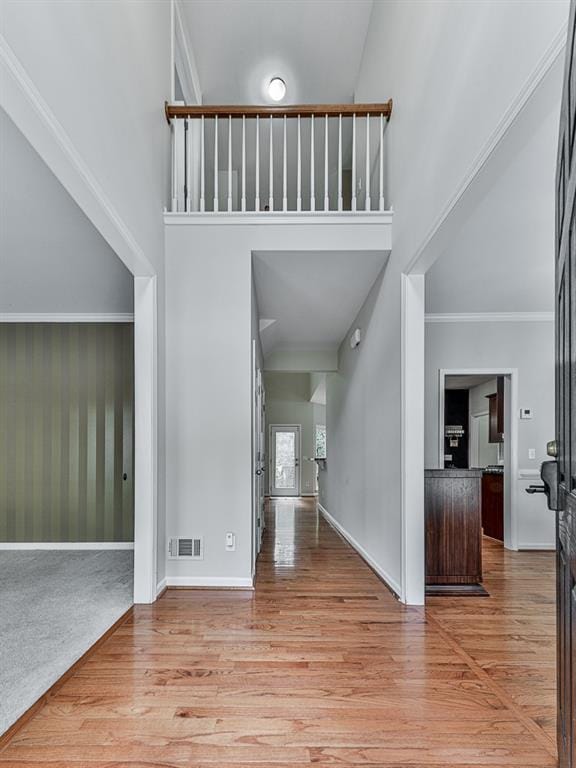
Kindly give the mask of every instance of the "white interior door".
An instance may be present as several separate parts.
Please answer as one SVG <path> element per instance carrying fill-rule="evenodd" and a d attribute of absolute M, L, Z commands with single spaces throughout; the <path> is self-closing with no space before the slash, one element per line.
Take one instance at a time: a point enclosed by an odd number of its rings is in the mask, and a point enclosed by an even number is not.
<path fill-rule="evenodd" d="M 275 496 L 300 496 L 300 425 L 271 425 L 270 430 L 270 495 Z"/>

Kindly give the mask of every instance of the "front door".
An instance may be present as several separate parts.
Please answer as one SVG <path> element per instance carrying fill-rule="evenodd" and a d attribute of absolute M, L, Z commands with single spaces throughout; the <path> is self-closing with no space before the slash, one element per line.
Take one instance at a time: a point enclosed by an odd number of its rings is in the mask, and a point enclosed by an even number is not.
<path fill-rule="evenodd" d="M 300 426 L 272 425 L 270 429 L 270 492 L 271 496 L 299 496 L 300 492 Z"/>
<path fill-rule="evenodd" d="M 558 663 L 558 748 L 560 768 L 576 768 L 576 554 L 576 227 L 574 206 L 576 179 L 576 52 L 574 48 L 576 3 L 572 0 L 570 16 L 560 130 L 557 175 L 556 302 L 556 446 L 548 452 L 557 456 L 557 473 L 558 501 L 550 506 L 558 507 L 557 520 Z"/>

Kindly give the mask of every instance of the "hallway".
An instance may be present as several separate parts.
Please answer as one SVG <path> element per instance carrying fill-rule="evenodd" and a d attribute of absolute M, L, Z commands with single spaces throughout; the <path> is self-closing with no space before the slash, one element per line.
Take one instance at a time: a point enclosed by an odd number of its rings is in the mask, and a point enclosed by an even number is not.
<path fill-rule="evenodd" d="M 154 606 L 136 606 L 132 614 L 18 734 L 0 756 L 0 765 L 104 766 L 115 760 L 123 765 L 202 766 L 272 766 L 337 765 L 438 767 L 475 765 L 536 767 L 554 766 L 554 557 L 552 553 L 509 553 L 488 544 L 485 568 L 489 599 L 433 599 L 427 611 L 403 608 L 359 557 L 316 512 L 313 500 L 277 500 L 270 505 L 255 591 L 169 590 Z"/>

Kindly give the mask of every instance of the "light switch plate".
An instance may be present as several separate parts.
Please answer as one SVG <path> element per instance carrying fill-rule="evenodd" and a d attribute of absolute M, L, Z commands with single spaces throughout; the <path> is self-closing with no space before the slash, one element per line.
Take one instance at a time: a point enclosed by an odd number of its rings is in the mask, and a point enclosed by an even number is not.
<path fill-rule="evenodd" d="M 532 459 L 532 460 L 536 459 L 536 449 L 532 448 L 529 448 L 528 451 L 528 459 Z"/>
<path fill-rule="evenodd" d="M 226 535 L 226 549 L 229 551 L 234 551 L 235 549 L 235 534 L 231 532 L 227 532 Z"/>
<path fill-rule="evenodd" d="M 521 408 L 520 411 L 520 419 L 525 420 L 532 419 L 532 409 L 530 408 Z"/>

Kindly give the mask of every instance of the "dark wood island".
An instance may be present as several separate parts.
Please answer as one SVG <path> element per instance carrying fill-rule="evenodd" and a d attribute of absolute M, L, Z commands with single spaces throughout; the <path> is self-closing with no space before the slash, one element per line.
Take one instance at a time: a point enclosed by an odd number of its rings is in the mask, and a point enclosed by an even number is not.
<path fill-rule="evenodd" d="M 482 470 L 471 469 L 436 469 L 425 471 L 425 540 L 426 562 L 426 595 L 488 595 L 482 585 L 482 524 L 481 501 Z"/>

